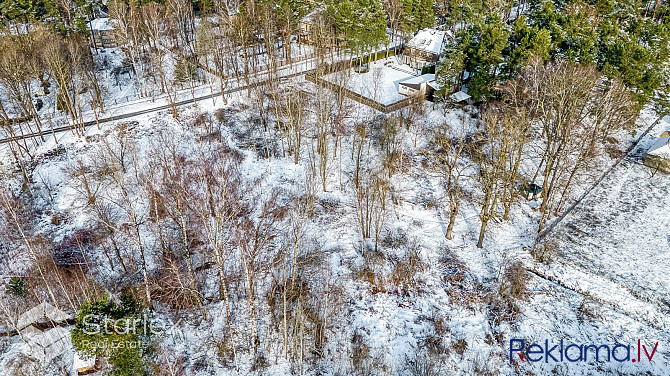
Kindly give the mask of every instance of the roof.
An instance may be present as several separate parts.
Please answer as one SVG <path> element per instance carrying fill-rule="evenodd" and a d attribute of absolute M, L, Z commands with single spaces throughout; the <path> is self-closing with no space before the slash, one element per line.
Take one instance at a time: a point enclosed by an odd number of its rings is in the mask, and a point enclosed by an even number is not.
<path fill-rule="evenodd" d="M 436 80 L 432 80 L 434 81 L 429 81 L 427 84 L 433 88 L 435 90 L 440 90 L 441 86 Z"/>
<path fill-rule="evenodd" d="M 409 47 L 429 52 L 438 55 L 442 52 L 447 34 L 447 32 L 428 28 L 420 31 L 407 43 L 407 47 Z"/>
<path fill-rule="evenodd" d="M 425 82 L 429 82 L 435 80 L 435 75 L 433 74 L 424 74 L 424 75 L 413 77 L 407 80 L 399 82 L 400 85 L 421 84 Z"/>
<path fill-rule="evenodd" d="M 22 335 L 26 336 L 37 335 L 43 333 L 42 330 L 41 330 L 37 328 L 32 325 L 29 325 L 29 326 L 21 330 Z"/>
<path fill-rule="evenodd" d="M 647 154 L 660 157 L 666 159 L 670 159 L 670 136 L 662 137 L 669 131 L 665 131 L 667 132 L 662 133 L 660 137 L 654 142 L 648 150 Z"/>
<path fill-rule="evenodd" d="M 69 317 L 67 314 L 48 303 L 44 302 L 20 315 L 17 321 L 17 326 L 19 330 L 23 329 L 33 324 L 50 322 L 59 323 L 66 321 Z"/>
<path fill-rule="evenodd" d="M 300 19 L 299 22 L 304 23 L 311 24 L 314 20 L 322 11 L 320 8 L 316 8 Z"/>
<path fill-rule="evenodd" d="M 91 29 L 94 30 L 112 30 L 113 28 L 112 24 L 110 23 L 109 18 L 105 17 L 103 18 L 97 18 L 90 21 L 91 23 Z"/>
<path fill-rule="evenodd" d="M 462 91 L 458 91 L 450 95 L 450 99 L 455 102 L 457 103 L 460 102 L 467 100 L 471 98 L 471 96 L 466 93 Z"/>

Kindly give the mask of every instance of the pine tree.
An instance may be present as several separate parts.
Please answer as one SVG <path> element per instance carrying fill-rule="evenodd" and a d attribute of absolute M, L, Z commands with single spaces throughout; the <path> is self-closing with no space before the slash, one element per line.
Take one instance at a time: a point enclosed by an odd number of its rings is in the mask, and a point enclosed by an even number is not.
<path fill-rule="evenodd" d="M 403 30 L 406 34 L 413 34 L 422 29 L 434 26 L 435 24 L 434 2 L 430 0 L 403 0 L 402 3 L 403 13 L 401 25 Z"/>
<path fill-rule="evenodd" d="M 507 63 L 504 70 L 507 77 L 512 77 L 533 58 L 539 58 L 545 61 L 550 60 L 552 49 L 552 42 L 551 35 L 549 31 L 536 25 L 531 27 L 527 23 L 526 16 L 521 16 L 515 21 L 510 38 L 509 55 L 507 59 Z"/>
<path fill-rule="evenodd" d="M 429 28 L 434 26 L 435 22 L 435 17 L 434 4 L 432 0 L 419 0 L 419 6 L 415 18 L 417 22 L 419 29 Z"/>
<path fill-rule="evenodd" d="M 387 42 L 386 28 L 387 22 L 385 13 L 380 2 L 373 0 L 346 0 L 335 4 L 331 4 L 327 9 L 327 14 L 333 19 L 339 34 L 340 38 L 344 40 L 348 49 L 354 53 L 360 54 L 374 50 L 376 51 L 381 44 Z"/>
<path fill-rule="evenodd" d="M 469 84 L 470 94 L 475 101 L 482 101 L 494 96 L 494 88 L 500 67 L 504 60 L 503 52 L 508 44 L 509 33 L 500 18 L 490 20 L 487 24 L 481 25 L 476 38 L 468 50 L 469 57 L 466 69 L 474 74 Z"/>
<path fill-rule="evenodd" d="M 453 48 L 446 52 L 438 64 L 437 69 L 436 77 L 441 87 L 438 95 L 445 97 L 449 95 L 454 89 L 458 89 L 462 83 L 462 77 L 465 67 L 467 56 L 464 51 L 458 48 Z"/>
<path fill-rule="evenodd" d="M 122 295 L 119 303 L 114 302 L 107 295 L 96 300 L 84 302 L 77 316 L 77 320 L 71 334 L 73 347 L 79 353 L 87 357 L 103 356 L 107 358 L 112 366 L 111 374 L 117 376 L 151 376 L 150 365 L 152 327 L 143 325 L 143 319 L 147 320 L 147 316 L 141 317 L 141 309 L 139 304 L 132 295 Z"/>

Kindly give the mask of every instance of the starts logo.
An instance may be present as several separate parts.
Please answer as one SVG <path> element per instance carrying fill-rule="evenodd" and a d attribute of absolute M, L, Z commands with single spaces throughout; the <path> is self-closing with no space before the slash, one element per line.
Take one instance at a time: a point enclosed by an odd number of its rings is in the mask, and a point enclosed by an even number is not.
<path fill-rule="evenodd" d="M 544 345 L 536 343 L 526 344 L 524 340 L 520 339 L 510 339 L 509 349 L 510 363 L 514 359 L 518 359 L 522 362 L 561 362 L 566 361 L 570 362 L 605 361 L 629 362 L 638 363 L 647 361 L 651 362 L 659 346 L 658 342 L 648 348 L 639 338 L 636 344 L 632 345 L 619 344 L 611 345 L 604 344 L 600 345 L 596 344 L 577 344 L 573 343 L 565 344 L 562 338 L 559 343 L 552 343 L 548 340 L 545 340 Z"/>

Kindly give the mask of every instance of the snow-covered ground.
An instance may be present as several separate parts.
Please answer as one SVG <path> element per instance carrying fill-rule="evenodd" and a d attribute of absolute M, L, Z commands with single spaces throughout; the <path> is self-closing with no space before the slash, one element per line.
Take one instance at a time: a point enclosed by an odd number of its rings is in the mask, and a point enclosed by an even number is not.
<path fill-rule="evenodd" d="M 467 183 L 467 196 L 456 223 L 453 240 L 444 240 L 447 216 L 442 179 L 423 165 L 423 154 L 438 124 L 456 124 L 469 115 L 460 110 L 434 110 L 426 103 L 426 114 L 398 135 L 407 166 L 389 180 L 396 200 L 389 204 L 379 252 L 362 252 L 356 207 L 352 132 L 346 132 L 338 152 L 341 162 L 328 165 L 326 191 L 316 190 L 316 215 L 305 224 L 305 243 L 315 249 L 306 268 L 313 268 L 334 298 L 330 313 L 323 357 L 304 367 L 303 374 L 314 375 L 374 374 L 383 375 L 417 375 L 411 361 L 418 359 L 441 375 L 571 375 L 670 374 L 670 328 L 667 272 L 670 268 L 668 197 L 670 179 L 630 160 L 622 162 L 544 239 L 559 242 L 559 257 L 548 265 L 536 262 L 523 247 L 532 246 L 539 214 L 523 200 L 513 206 L 510 221 L 490 224 L 483 250 L 475 247 L 479 226 L 478 187 L 473 181 Z M 308 152 L 304 152 L 297 166 L 287 157 L 262 158 L 238 137 L 248 131 L 254 114 L 245 91 L 232 94 L 227 105 L 218 100 L 180 107 L 180 120 L 172 120 L 167 110 L 131 118 L 138 123 L 131 131 L 142 157 L 160 148 L 159 139 L 168 135 L 177 143 L 179 152 L 190 155 L 200 151 L 202 131 L 190 123 L 201 112 L 226 110 L 226 124 L 219 124 L 222 142 L 245 155 L 240 166 L 246 178 L 263 177 L 266 186 L 286 189 L 289 193 L 300 193 L 309 168 Z M 58 137 L 64 153 L 39 159 L 33 170 L 34 193 L 43 207 L 64 214 L 65 222 L 55 226 L 46 214 L 40 219 L 45 238 L 60 239 L 74 229 L 90 226 L 93 216 L 76 185 L 64 172 L 79 158 L 93 158 L 103 139 L 112 140 L 121 121 L 87 129 L 87 140 L 64 132 Z M 186 375 L 229 375 L 252 374 L 253 355 L 240 354 L 240 372 L 218 362 L 215 340 L 227 333 L 223 301 L 207 303 L 208 320 L 193 319 L 196 314 L 177 319 L 163 308 L 156 317 L 176 328 L 161 338 L 161 346 L 173 359 L 186 358 Z M 509 362 L 509 343 L 514 337 L 539 343 L 564 341 L 582 344 L 634 344 L 639 338 L 648 346 L 660 342 L 652 362 L 604 362 L 550 363 Z M 491 298 L 497 293 L 505 266 L 520 260 L 531 271 L 527 292 L 519 303 L 520 315 L 517 321 L 496 323 L 492 318 Z M 397 92 L 397 83 L 412 75 L 384 65 L 384 60 L 373 63 L 369 73 L 351 73 L 350 89 L 386 104 L 405 98 Z M 259 319 L 262 328 L 261 339 L 270 364 L 255 374 L 290 375 L 301 373 L 280 356 L 281 339 L 267 317 Z M 415 274 L 407 287 L 392 278 L 413 252 L 417 255 Z M 116 277 L 98 250 L 94 250 L 95 277 L 105 285 Z M 4 338 L 0 366 L 5 367 L 24 345 L 18 337 Z M 352 102 L 357 109 L 347 121 L 347 127 L 372 119 L 371 109 Z M 17 257 L 4 265 L 13 273 L 24 272 L 31 258 Z M 352 349 L 357 346 L 367 354 L 360 365 L 353 365 Z M 365 162 L 371 166 L 380 164 L 380 152 L 370 145 L 371 155 Z M 617 147 L 624 150 L 634 137 L 621 133 Z M 57 147 L 50 138 L 38 151 L 41 155 Z M 243 295 L 235 304 L 239 317 L 245 317 Z M 308 91 L 315 87 L 297 77 L 293 83 Z M 578 181 L 577 196 L 590 186 L 590 180 Z M 651 120 L 645 116 L 637 127 L 645 130 Z M 249 337 L 236 338 L 242 347 L 250 345 Z M 203 289 L 207 291 L 214 277 L 208 274 Z M 614 163 L 607 156 L 599 172 Z M 9 166 L 12 158 L 5 154 L 5 166 Z M 66 364 L 73 352 L 61 356 Z M 375 75 L 382 76 L 375 91 Z M 243 327 L 247 321 L 240 319 L 235 324 Z M 129 109 L 146 108 L 138 103 Z M 269 286 L 259 286 L 259 290 L 267 292 Z M 648 145 L 650 135 L 639 146 Z"/>
<path fill-rule="evenodd" d="M 368 71 L 364 73 L 357 73 L 353 68 L 348 71 L 346 82 L 346 87 L 354 92 L 378 102 L 384 105 L 390 105 L 407 97 L 399 93 L 398 88 L 399 83 L 415 77 L 413 71 L 407 66 L 398 65 L 395 56 L 370 62 Z M 322 77 L 324 79 L 336 84 L 341 84 L 341 75 L 339 71 Z"/>

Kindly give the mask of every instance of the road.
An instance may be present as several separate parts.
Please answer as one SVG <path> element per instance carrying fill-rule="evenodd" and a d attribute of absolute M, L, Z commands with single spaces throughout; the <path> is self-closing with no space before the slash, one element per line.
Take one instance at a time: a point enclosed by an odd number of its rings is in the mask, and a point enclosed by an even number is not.
<path fill-rule="evenodd" d="M 164 104 L 149 108 L 98 119 L 97 123 L 104 123 L 121 120 L 145 114 L 159 111 L 171 108 L 172 104 Z M 305 68 L 315 64 L 316 58 L 310 58 L 305 60 L 293 63 L 289 67 L 285 66 L 278 69 L 279 80 L 280 79 L 290 78 L 313 72 L 313 68 L 302 69 L 298 72 L 282 75 L 279 71 L 286 69 L 292 69 L 294 64 L 304 64 Z M 0 139 L 0 144 L 4 144 L 9 142 L 38 137 L 40 137 L 40 132 L 33 132 L 24 135 Z M 44 135 L 59 133 L 72 130 L 72 125 L 53 128 L 53 130 L 43 131 Z M 242 83 L 240 86 L 224 91 L 224 95 L 248 89 L 247 86 L 241 82 L 243 78 L 239 77 L 238 82 Z M 215 97 L 221 96 L 223 92 L 219 91 L 212 94 L 203 95 L 195 98 L 196 102 L 210 99 L 214 96 Z M 184 106 L 194 102 L 193 97 L 175 102 L 175 106 Z M 268 82 L 269 78 L 254 82 L 249 85 L 253 88 Z M 371 53 L 367 54 L 369 56 L 386 53 L 387 47 Z M 95 120 L 84 122 L 85 128 L 96 124 Z M 345 54 L 341 61 L 336 62 L 348 61 L 352 57 Z M 132 103 L 127 103 L 126 106 L 132 106 Z M 395 48 L 392 46 L 388 46 L 388 48 Z M 265 71 L 260 74 L 265 74 Z M 358 56 L 353 58 L 359 58 Z"/>
<path fill-rule="evenodd" d="M 153 107 L 98 119 L 97 123 L 104 123 L 116 121 L 163 110 L 169 109 L 173 106 L 169 104 L 159 105 Z M 39 132 L 32 132 L 20 136 L 5 138 L 0 140 L 0 144 L 26 139 L 28 139 L 41 136 Z M 44 131 L 41 133 L 45 135 L 59 133 L 72 130 L 72 126 L 68 125 L 54 128 L 53 130 Z M 223 92 L 219 91 L 212 94 L 203 95 L 195 98 L 196 102 L 207 100 L 211 100 L 211 98 L 221 96 Z M 309 68 L 298 72 L 280 76 L 279 79 L 283 79 L 290 78 L 302 75 L 311 71 Z M 247 89 L 247 86 L 243 84 L 235 88 L 223 91 L 224 96 L 230 94 Z M 192 104 L 194 101 L 193 97 L 175 102 L 175 106 L 182 106 Z M 269 78 L 251 83 L 252 88 L 268 82 Z M 84 127 L 89 127 L 96 124 L 95 120 L 84 122 Z M 132 106 L 132 103 L 127 104 Z"/>

